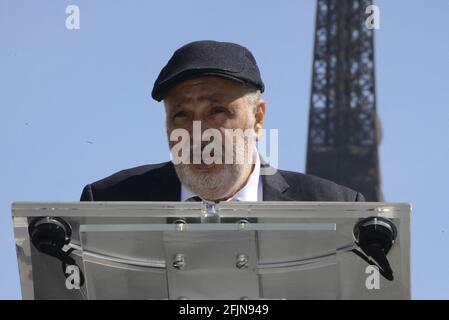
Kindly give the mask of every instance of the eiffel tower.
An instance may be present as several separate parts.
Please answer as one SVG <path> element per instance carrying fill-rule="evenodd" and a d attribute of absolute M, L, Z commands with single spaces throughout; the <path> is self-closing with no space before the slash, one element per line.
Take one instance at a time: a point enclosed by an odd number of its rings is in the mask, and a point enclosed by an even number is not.
<path fill-rule="evenodd" d="M 366 7 L 373 3 L 369 0 L 318 0 L 317 5 L 312 83 L 310 106 L 306 173 L 328 179 L 361 192 L 368 201 L 383 201 L 380 178 L 378 152 L 381 130 L 376 110 L 374 51 L 374 30 L 367 27 L 365 22 L 369 14 L 365 13 Z"/>

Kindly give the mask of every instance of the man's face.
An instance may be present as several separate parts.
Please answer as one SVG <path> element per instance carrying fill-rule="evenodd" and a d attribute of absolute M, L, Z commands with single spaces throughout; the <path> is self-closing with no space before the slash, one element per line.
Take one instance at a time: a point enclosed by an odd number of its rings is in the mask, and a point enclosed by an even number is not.
<path fill-rule="evenodd" d="M 265 105 L 262 100 L 257 104 L 251 103 L 245 95 L 249 89 L 238 82 L 218 77 L 207 76 L 184 81 L 171 89 L 164 98 L 167 120 L 167 128 L 168 136 L 174 129 L 185 129 L 193 138 L 194 121 L 201 121 L 201 133 L 208 129 L 215 129 L 219 131 L 222 137 L 223 155 L 226 141 L 226 131 L 238 129 L 251 131 L 256 137 L 260 137 L 265 109 Z M 218 196 L 218 193 L 231 193 L 243 183 L 253 166 L 233 164 L 206 164 L 202 161 L 198 164 L 180 164 L 175 167 L 182 182 L 190 187 L 193 191 L 207 199 Z M 241 150 L 237 148 L 234 153 L 244 152 L 248 155 L 252 154 L 252 150 L 247 150 L 248 146 L 245 142 Z M 191 139 L 192 146 L 200 143 L 203 148 L 208 142 Z M 218 179 L 224 179 L 225 175 L 229 176 L 227 184 L 219 183 Z M 206 196 L 202 186 L 207 187 L 211 192 Z M 170 141 L 170 148 L 178 142 Z"/>
<path fill-rule="evenodd" d="M 208 128 L 223 129 L 245 129 L 248 122 L 253 120 L 254 114 L 248 112 L 249 107 L 247 99 L 244 96 L 246 88 L 237 82 L 217 77 L 202 77 L 185 81 L 171 89 L 167 95 L 165 101 L 167 116 L 167 128 L 170 132 L 174 129 L 181 128 L 191 131 L 192 127 L 193 121 L 200 121 L 203 131 Z"/>

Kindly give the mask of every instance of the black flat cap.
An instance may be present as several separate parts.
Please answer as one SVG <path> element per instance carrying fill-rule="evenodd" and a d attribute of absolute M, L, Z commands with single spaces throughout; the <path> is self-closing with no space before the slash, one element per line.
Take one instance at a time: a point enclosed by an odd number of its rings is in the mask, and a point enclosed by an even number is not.
<path fill-rule="evenodd" d="M 261 78 L 259 69 L 255 59 L 251 52 L 246 48 L 240 45 L 233 43 L 204 40 L 189 43 L 176 50 L 166 65 L 161 71 L 154 84 L 152 95 L 154 100 L 161 101 L 168 89 L 185 80 L 201 76 L 218 76 L 253 85 L 262 92 L 264 91 L 264 84 Z"/>

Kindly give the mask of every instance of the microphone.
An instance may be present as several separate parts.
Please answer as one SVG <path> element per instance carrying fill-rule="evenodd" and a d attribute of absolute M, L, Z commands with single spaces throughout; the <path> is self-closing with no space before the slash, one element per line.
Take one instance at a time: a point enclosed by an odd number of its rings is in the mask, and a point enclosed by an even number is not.
<path fill-rule="evenodd" d="M 64 274 L 67 279 L 66 269 L 68 265 L 76 265 L 80 273 L 80 286 L 84 285 L 84 277 L 82 272 L 74 260 L 70 255 L 75 249 L 72 248 L 66 251 L 62 250 L 64 246 L 70 243 L 72 234 L 72 226 L 60 217 L 37 217 L 32 219 L 28 227 L 28 232 L 32 243 L 38 251 L 53 257 L 61 261 Z"/>
<path fill-rule="evenodd" d="M 387 280 L 392 281 L 394 280 L 393 273 L 388 260 L 387 255 L 393 245 L 397 235 L 397 229 L 393 222 L 388 219 L 381 217 L 369 217 L 359 221 L 354 227 L 353 234 L 356 241 L 355 242 L 363 252 L 356 249 L 351 250 L 364 260 L 371 265 L 376 265 L 379 269 L 380 272 Z"/>

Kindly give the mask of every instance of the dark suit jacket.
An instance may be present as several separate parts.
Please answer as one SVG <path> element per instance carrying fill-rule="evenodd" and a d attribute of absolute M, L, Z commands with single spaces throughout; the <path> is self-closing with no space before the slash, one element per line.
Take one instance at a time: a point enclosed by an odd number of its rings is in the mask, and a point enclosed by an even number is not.
<path fill-rule="evenodd" d="M 165 163 L 141 166 L 121 171 L 103 179 L 85 186 L 82 192 L 81 201 L 180 201 L 181 185 L 171 162 Z M 279 170 L 273 175 L 260 175 L 263 182 L 263 201 L 365 201 L 362 194 L 345 187 L 324 179 L 290 171 Z"/>

